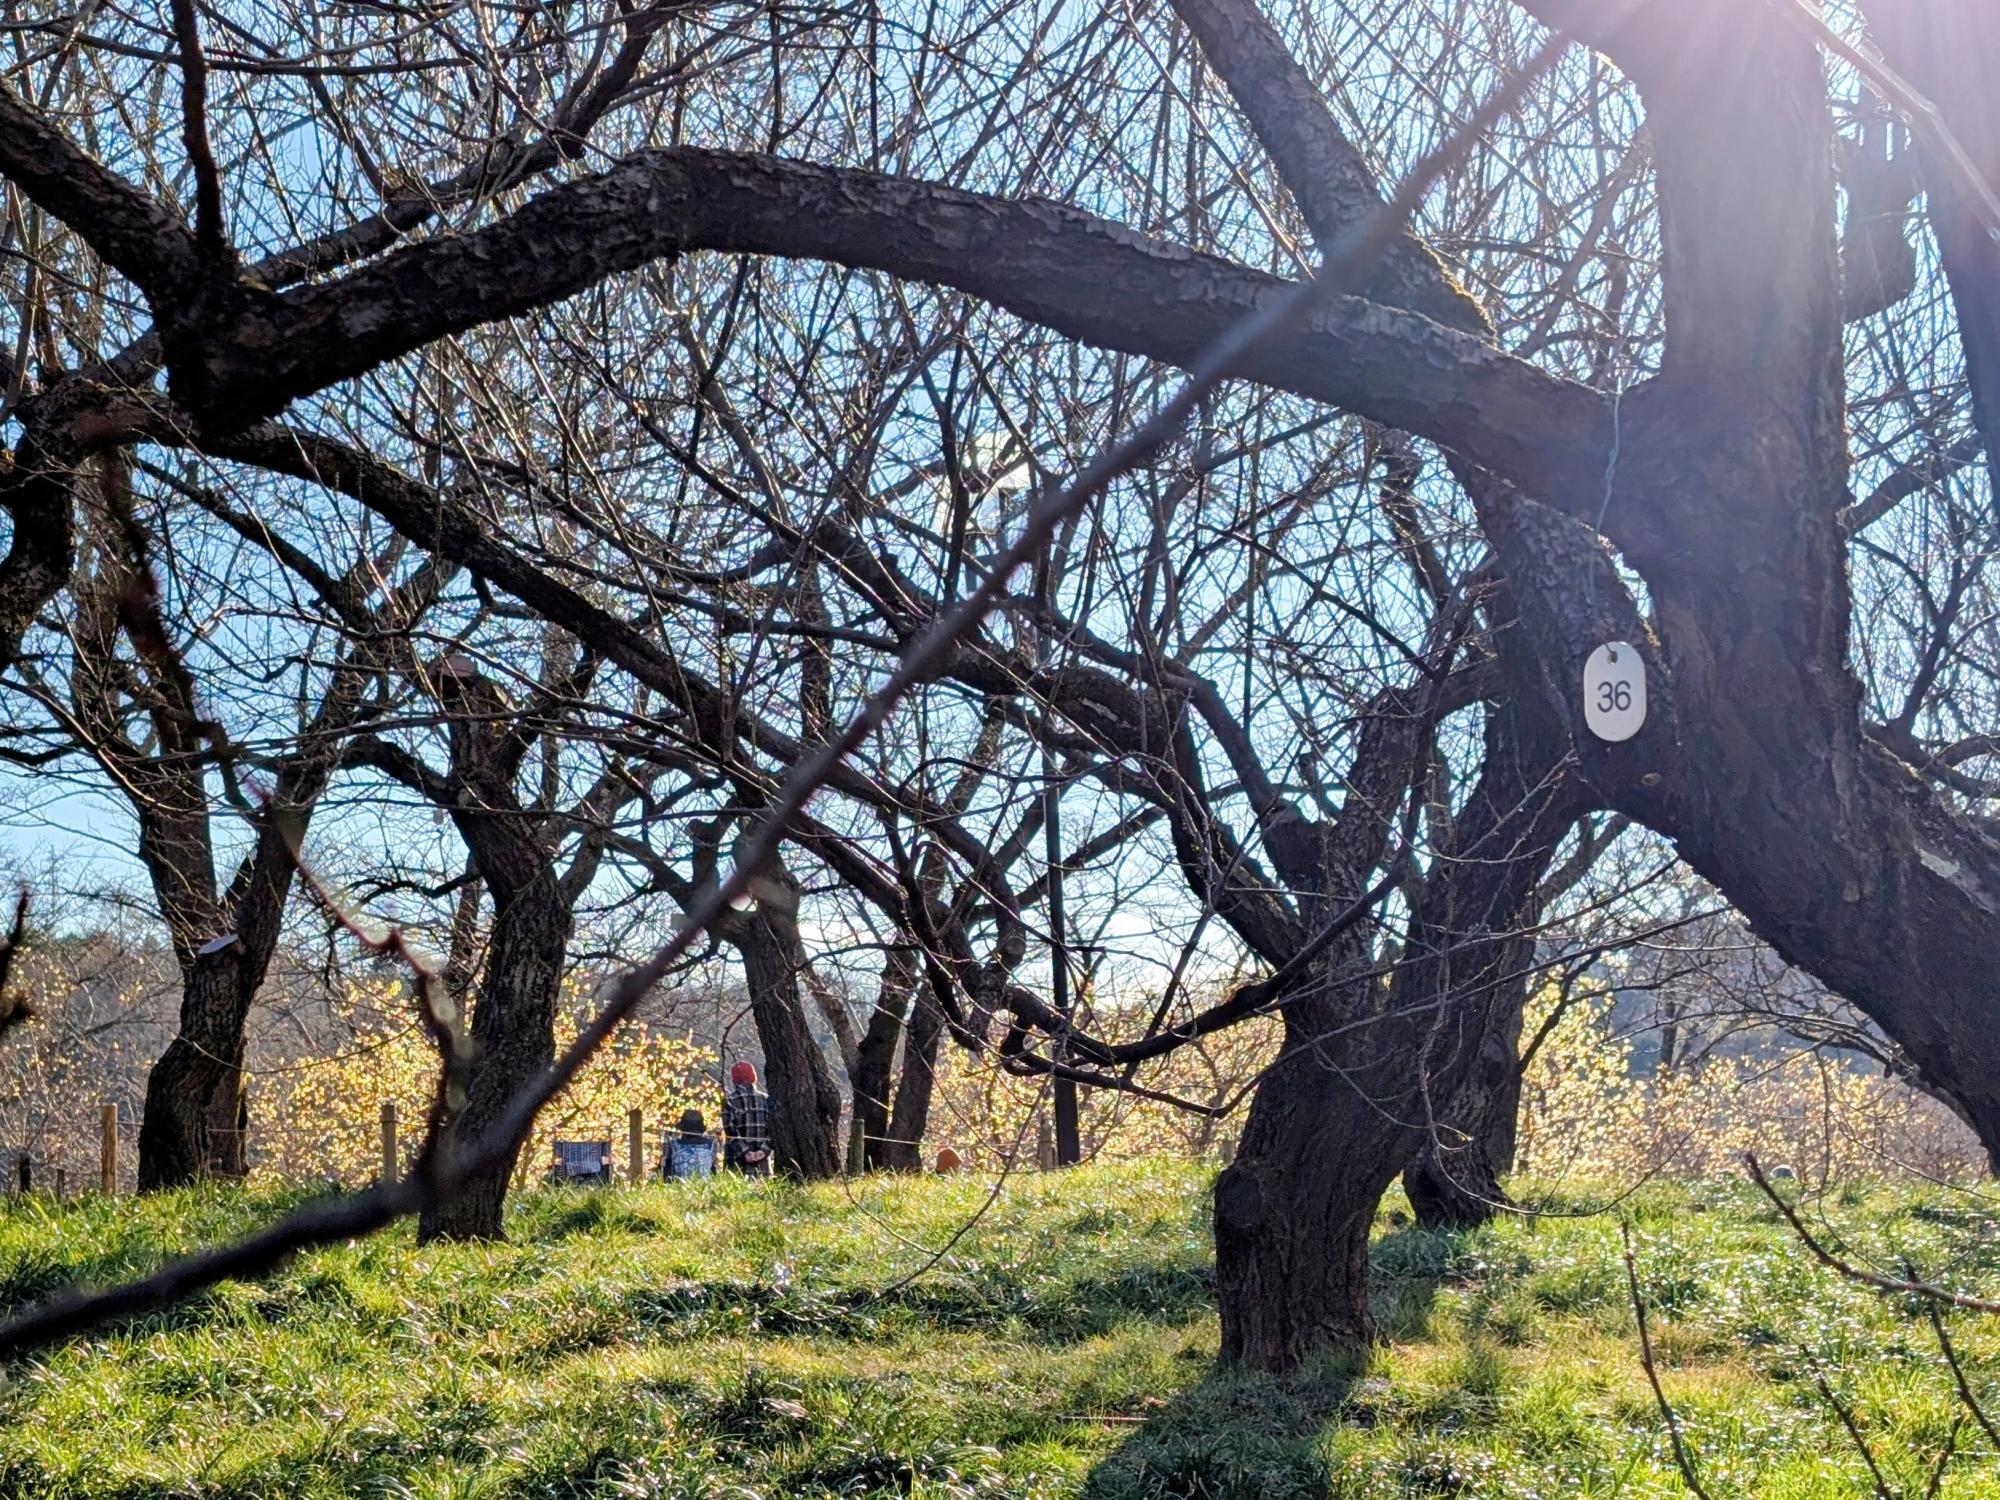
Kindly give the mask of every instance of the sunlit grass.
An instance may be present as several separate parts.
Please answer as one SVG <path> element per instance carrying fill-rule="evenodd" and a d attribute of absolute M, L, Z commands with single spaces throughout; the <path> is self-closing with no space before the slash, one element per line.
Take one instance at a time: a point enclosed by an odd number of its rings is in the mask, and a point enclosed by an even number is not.
<path fill-rule="evenodd" d="M 197 1303 L 15 1369 L 0 1401 L 0 1496 L 492 1496 L 1664 1496 L 1684 1493 L 1636 1355 L 1614 1219 L 1510 1221 L 1466 1237 L 1432 1236 L 1386 1221 L 1377 1245 L 1378 1310 L 1391 1342 L 1357 1367 L 1334 1360 L 1286 1384 L 1216 1374 L 1204 1174 L 1162 1162 L 1015 1179 L 955 1250 L 911 1285 L 874 1297 L 920 1266 L 986 1200 L 986 1182 L 888 1179 L 810 1189 L 740 1183 L 530 1195 L 514 1209 L 507 1245 L 417 1248 L 408 1228 L 310 1255 L 264 1285 L 222 1287 Z M 1630 1202 L 1662 1370 L 1716 1496 L 1800 1497 L 1872 1494 L 1859 1458 L 1810 1383 L 1822 1367 L 1863 1427 L 1891 1482 L 1918 1496 L 1958 1411 L 1924 1319 L 1818 1271 L 1746 1190 L 1653 1188 Z M 280 1212 L 288 1196 L 205 1190 L 143 1202 L 13 1203 L 0 1212 L 0 1297 L 17 1304 L 79 1273 L 108 1280 Z M 1905 1254 L 1972 1284 L 1995 1279 L 2000 1235 L 1969 1202 L 1932 1190 L 1869 1188 L 1834 1197 L 1825 1211 L 1883 1255 Z M 1984 1445 L 1965 1432 L 1943 1495 L 2000 1494 Z M 1982 1390 L 2000 1358 L 2000 1320 L 1954 1322 Z"/>

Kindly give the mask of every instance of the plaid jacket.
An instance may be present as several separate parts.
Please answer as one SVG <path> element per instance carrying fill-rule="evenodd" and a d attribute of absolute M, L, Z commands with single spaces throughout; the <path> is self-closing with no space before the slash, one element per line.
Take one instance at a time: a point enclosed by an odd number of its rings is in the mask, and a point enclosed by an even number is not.
<path fill-rule="evenodd" d="M 722 1119 L 728 1162 L 739 1164 L 747 1151 L 762 1151 L 768 1153 L 771 1149 L 768 1096 L 752 1085 L 732 1084 L 725 1093 Z"/>

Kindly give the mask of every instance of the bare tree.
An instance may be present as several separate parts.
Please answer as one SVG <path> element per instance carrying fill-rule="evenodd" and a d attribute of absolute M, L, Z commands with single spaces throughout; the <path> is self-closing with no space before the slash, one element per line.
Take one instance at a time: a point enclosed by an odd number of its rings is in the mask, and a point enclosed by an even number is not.
<path fill-rule="evenodd" d="M 1480 152 L 1447 192 L 1465 243 L 1492 229 L 1516 247 L 1503 256 L 1444 245 L 1480 295 L 1412 234 L 1358 268 L 1336 250 L 1386 223 L 1370 159 L 1301 58 L 1375 50 L 1434 18 L 1385 4 L 1306 46 L 1242 0 L 1181 0 L 1172 8 L 1232 97 L 1252 187 L 1164 200 L 1160 174 L 1120 174 L 1123 141 L 1092 133 L 1087 86 L 1066 94 L 1037 29 L 995 40 L 1018 64 L 917 79 L 888 101 L 866 47 L 828 46 L 808 62 L 773 45 L 757 90 L 680 91 L 600 165 L 523 199 L 522 173 L 558 170 L 598 102 L 595 67 L 551 41 L 562 102 L 545 112 L 539 34 L 489 52 L 471 84 L 487 119 L 520 118 L 485 141 L 448 227 L 427 207 L 294 233 L 257 227 L 254 193 L 231 199 L 214 136 L 255 141 L 256 83 L 217 111 L 196 25 L 173 38 L 191 214 L 103 162 L 126 144 L 55 107 L 68 57 L 43 60 L 0 98 L 0 174 L 95 258 L 94 303 L 135 288 L 129 347 L 96 332 L 15 408 L 23 430 L 1 494 L 13 519 L 0 642 L 8 656 L 74 572 L 71 541 L 81 477 L 121 448 L 183 448 L 312 482 L 368 508 L 416 545 L 551 621 L 660 696 L 675 734 L 767 790 L 795 765 L 844 803 L 896 810 L 901 796 L 859 758 L 826 767 L 813 692 L 788 721 L 700 667 L 645 575 L 611 581 L 513 535 L 329 416 L 327 397 L 468 331 L 713 254 L 833 264 L 892 299 L 939 286 L 1066 340 L 1186 367 L 1260 311 L 1295 309 L 1287 326 L 1235 353 L 1228 419 L 1253 390 L 1339 406 L 1436 447 L 1484 547 L 1446 575 L 1455 603 L 1384 616 L 1340 578 L 1265 601 L 1299 631 L 1359 612 L 1398 669 L 1327 693 L 1349 724 L 1312 773 L 1246 720 L 1285 701 L 1243 671 L 1244 714 L 1180 647 L 1237 610 L 1226 587 L 1187 597 L 1185 574 L 1225 544 L 1193 532 L 1170 483 L 1155 489 L 1154 560 L 1094 575 L 1135 585 L 1114 641 L 1096 632 L 1102 597 L 1011 591 L 991 628 L 937 645 L 974 576 L 961 506 L 920 579 L 861 526 L 891 526 L 852 482 L 812 517 L 748 496 L 763 542 L 790 557 L 793 623 L 869 633 L 861 657 L 899 650 L 957 693 L 1016 703 L 1021 733 L 1081 758 L 1091 780 L 1157 808 L 1184 884 L 1269 965 L 1267 978 L 1137 1044 L 1104 1045 L 1020 982 L 1006 922 L 978 934 L 904 890 L 946 1024 L 978 1038 L 978 1002 L 1006 1011 L 1009 1066 L 1132 1088 L 1122 1069 L 1245 1012 L 1278 1007 L 1291 1041 L 1216 1198 L 1225 1344 L 1235 1357 L 1276 1366 L 1367 1334 L 1360 1261 L 1372 1191 L 1422 1143 L 1426 1093 L 1450 1094 L 1454 1057 L 1480 1050 L 1490 977 L 1580 807 L 1613 809 L 1667 836 L 1781 954 L 1863 1008 L 1990 1142 L 2000 1141 L 2000 1061 L 1986 954 L 2000 935 L 2000 850 L 1972 801 L 1993 748 L 1980 670 L 1963 675 L 1955 708 L 1927 686 L 1988 649 L 1975 611 L 1981 568 L 1907 614 L 1924 627 L 1902 719 L 1879 720 L 1856 664 L 1853 481 L 1921 495 L 1961 447 L 1928 428 L 1854 464 L 1847 436 L 1877 367 L 1848 357 L 1836 213 L 1836 121 L 1820 51 L 1830 34 L 1781 6 L 1494 3 L 1471 10 L 1500 73 L 1526 62 L 1544 21 L 1615 61 L 1622 78 L 1582 55 L 1550 78 L 1521 142 L 1586 221 L 1520 209 L 1507 152 Z M 1926 139 L 1941 209 L 1990 230 L 1963 49 L 1921 55 L 1973 154 Z M 1590 652 L 1617 640 L 1643 655 L 1651 710 L 1636 737 L 1610 744 L 1590 733 L 1577 687 Z M 1382 160 L 1410 159 L 1495 77 L 1454 35 L 1455 88 L 1387 94 Z M 1447 715 L 1484 701 L 1492 724 L 1455 830 L 1424 810 Z M 1185 106 L 1185 64 L 1164 67 L 1156 159 L 1182 147 L 1200 185 L 1218 112 Z M 1420 850 L 1440 853 L 1406 915 L 1417 945 L 1385 989 L 1370 937 Z M 1938 218 L 1961 348 L 1977 344 L 1982 243 Z M 797 839 L 856 884 L 869 878 L 850 830 L 800 818 Z M 1298 536 L 1240 522 L 1221 531 L 1231 552 L 1297 562 Z M 1289 301 L 1302 256 L 1294 219 L 1332 260 L 1333 284 Z M 1083 28 L 1128 62 L 1161 32 L 1138 19 Z M 453 99 L 382 86 L 371 106 L 403 119 Z M 245 275 L 224 212 L 276 245 Z M 622 59 L 668 19 L 659 7 L 621 16 Z M 1470 975 L 1474 999 L 1429 1030 L 1416 1022 Z M 1988 367 L 1974 354 L 1962 371 L 1975 413 L 1990 412 Z M 1008 137 L 1017 94 L 1037 97 L 1035 138 Z M 723 615 L 715 571 L 673 577 Z M 1076 548 L 1126 545 L 1097 515 Z M 1330 1132 L 1368 1167 L 1326 1167 Z M 1167 446 L 1153 427 L 1117 468 Z M 1211 371 L 1168 417 L 1216 393 Z M 1283 673 L 1298 703 L 1327 684 Z M 247 151 L 285 203 L 283 171 Z M 1492 866 L 1471 856 L 1491 836 L 1508 854 Z M 637 550 L 648 569 L 685 551 Z M 1535 752 L 1494 755 L 1499 734 Z M 797 341 L 778 318 L 758 338 Z"/>
<path fill-rule="evenodd" d="M 562 736 L 562 709 L 587 684 L 591 664 L 571 661 L 533 700 L 519 704 L 469 656 L 457 652 L 432 664 L 426 676 L 446 715 L 447 767 L 440 772 L 387 738 L 370 735 L 354 740 L 345 760 L 378 769 L 450 815 L 468 851 L 470 868 L 494 910 L 467 1030 L 472 1052 L 463 1074 L 463 1097 L 451 1099 L 443 1121 L 442 1149 L 454 1149 L 490 1130 L 519 1091 L 549 1068 L 555 1053 L 555 1024 L 577 905 L 598 872 L 618 810 L 645 790 L 645 780 L 614 759 L 591 779 L 572 805 L 559 807 L 521 789 L 523 766 L 532 748 Z M 418 1227 L 420 1238 L 499 1238 L 503 1231 L 503 1202 L 516 1162 L 511 1151 L 473 1176 L 459 1196 L 427 1207 Z"/>
<path fill-rule="evenodd" d="M 95 760 L 128 805 L 138 828 L 138 852 L 181 976 L 180 1027 L 150 1076 L 138 1157 L 141 1188 L 175 1186 L 202 1175 L 242 1176 L 245 1170 L 245 1042 L 248 1017 L 279 945 L 300 852 L 312 815 L 338 765 L 343 738 L 381 706 L 376 695 L 396 645 L 434 599 L 442 575 L 427 563 L 375 594 L 404 549 L 392 542 L 389 555 L 363 556 L 336 576 L 298 552 L 291 556 L 335 643 L 325 664 L 313 659 L 310 633 L 300 634 L 297 723 L 262 726 L 276 732 L 277 746 L 238 742 L 251 725 L 227 726 L 220 716 L 232 682 L 269 675 L 263 662 L 228 662 L 228 651 L 191 650 L 199 632 L 169 617 L 125 465 L 113 454 L 102 461 L 101 505 L 92 508 L 86 531 L 90 561 L 72 589 L 75 606 L 68 633 L 67 688 L 40 666 L 22 664 L 27 684 L 80 752 Z M 207 506 L 261 540 L 265 528 L 211 494 Z M 232 858 L 232 824 L 248 825 L 248 849 Z"/>

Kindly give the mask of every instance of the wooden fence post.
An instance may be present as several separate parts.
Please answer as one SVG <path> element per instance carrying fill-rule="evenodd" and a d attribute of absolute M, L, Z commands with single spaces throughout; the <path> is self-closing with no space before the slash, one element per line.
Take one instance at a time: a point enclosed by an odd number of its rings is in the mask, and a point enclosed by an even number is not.
<path fill-rule="evenodd" d="M 118 1110 L 116 1103 L 106 1103 L 101 1108 L 101 1163 L 100 1182 L 101 1192 L 107 1196 L 115 1196 L 118 1190 L 118 1165 L 119 1133 Z"/>
<path fill-rule="evenodd" d="M 635 1187 L 643 1183 L 645 1176 L 644 1161 L 643 1110 L 639 1107 L 633 1107 L 628 1112 L 629 1181 Z"/>
<path fill-rule="evenodd" d="M 1051 1125 L 1047 1117 L 1043 1116 L 1038 1122 L 1038 1135 L 1036 1153 L 1036 1163 L 1039 1171 L 1052 1171 L 1057 1164 L 1057 1153 Z"/>
<path fill-rule="evenodd" d="M 60 1201 L 67 1197 L 67 1180 L 68 1174 L 66 1169 L 58 1167 L 55 1171 L 55 1198 Z"/>
<path fill-rule="evenodd" d="M 846 1162 L 846 1173 L 851 1176 L 862 1175 L 866 1166 L 865 1123 L 857 1112 L 851 1119 Z"/>
<path fill-rule="evenodd" d="M 398 1180 L 400 1164 L 397 1140 L 397 1110 L 394 1101 L 382 1104 L 380 1120 L 381 1144 L 381 1180 L 384 1185 L 392 1184 Z"/>
<path fill-rule="evenodd" d="M 28 1152 L 22 1150 L 18 1159 L 18 1191 L 25 1194 L 31 1191 L 33 1183 L 31 1159 Z"/>

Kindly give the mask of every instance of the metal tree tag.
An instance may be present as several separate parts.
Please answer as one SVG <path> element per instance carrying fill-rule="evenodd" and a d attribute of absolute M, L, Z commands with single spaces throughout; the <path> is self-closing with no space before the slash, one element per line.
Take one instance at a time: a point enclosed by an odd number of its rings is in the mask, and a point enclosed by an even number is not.
<path fill-rule="evenodd" d="M 1592 734 L 1604 741 L 1616 743 L 1633 738 L 1644 724 L 1647 707 L 1646 680 L 1642 655 L 1627 642 L 1611 642 L 1596 648 L 1586 662 L 1583 674 L 1585 722 Z"/>

